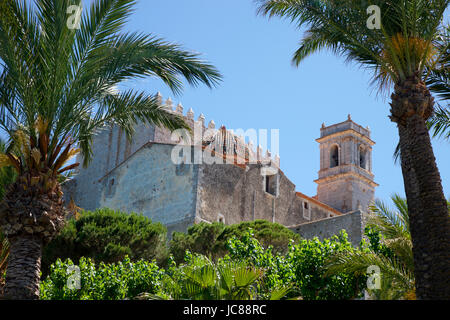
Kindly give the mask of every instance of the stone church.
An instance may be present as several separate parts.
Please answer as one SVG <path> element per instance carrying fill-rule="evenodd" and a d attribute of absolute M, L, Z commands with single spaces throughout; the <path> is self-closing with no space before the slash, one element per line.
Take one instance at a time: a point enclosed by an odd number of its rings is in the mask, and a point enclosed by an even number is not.
<path fill-rule="evenodd" d="M 194 223 L 219 221 L 230 224 L 261 219 L 282 224 L 306 238 L 317 236 L 322 239 L 337 233 L 342 229 L 346 230 L 352 243 L 357 245 L 362 238 L 363 216 L 374 197 L 375 184 L 372 169 L 372 147 L 374 143 L 370 138 L 370 130 L 353 122 L 349 114 L 347 121 L 328 126 L 322 125 L 318 140 L 320 151 L 320 168 L 317 181 L 317 195 L 311 197 L 301 193 L 280 168 L 280 160 L 278 156 L 273 157 L 268 150 L 264 155 L 260 146 L 254 150 L 251 141 L 247 142 L 222 126 L 216 130 L 214 120 L 205 125 L 205 117 L 201 114 L 195 122 L 192 108 L 184 115 L 181 103 L 174 109 L 170 98 L 163 104 L 159 95 L 159 103 L 168 110 L 182 116 L 192 129 L 200 128 L 203 138 L 200 144 L 175 138 L 168 130 L 142 123 L 136 125 L 136 132 L 131 142 L 117 126 L 105 127 L 93 140 L 93 159 L 88 168 L 80 168 L 75 178 L 64 184 L 66 201 L 72 198 L 79 207 L 88 210 L 104 207 L 130 212 L 138 212 L 167 226 L 170 236 L 173 231 L 185 231 Z M 191 161 L 198 153 L 207 154 L 224 161 L 206 162 Z M 174 149 L 181 146 L 185 161 L 173 161 Z"/>

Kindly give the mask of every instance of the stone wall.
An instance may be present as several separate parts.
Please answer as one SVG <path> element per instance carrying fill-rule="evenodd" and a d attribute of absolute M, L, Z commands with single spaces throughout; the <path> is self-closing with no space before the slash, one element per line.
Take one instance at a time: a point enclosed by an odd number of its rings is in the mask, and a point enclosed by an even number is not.
<path fill-rule="evenodd" d="M 318 186 L 317 192 L 319 196 L 319 200 L 344 213 L 359 210 L 367 211 L 370 204 L 373 200 L 375 191 L 373 184 L 371 181 L 355 174 L 349 172 L 330 177 L 330 178 L 321 180 Z"/>
<path fill-rule="evenodd" d="M 359 246 L 363 233 L 363 213 L 359 210 L 350 213 L 320 220 L 300 225 L 288 227 L 293 231 L 297 233 L 306 239 L 310 239 L 317 237 L 321 240 L 328 238 L 339 233 L 342 229 L 346 230 L 349 237 L 349 241 L 355 246 Z"/>
<path fill-rule="evenodd" d="M 74 199 L 79 207 L 91 210 L 104 207 L 129 212 L 141 213 L 155 221 L 165 224 L 170 231 L 185 231 L 188 226 L 194 223 L 195 213 L 198 165 L 174 165 L 171 160 L 172 145 L 149 143 L 132 155 L 128 160 L 94 183 L 90 193 L 80 188 L 78 183 L 79 177 L 67 185 L 67 192 L 68 196 L 76 190 Z"/>
<path fill-rule="evenodd" d="M 263 164 L 249 164 L 244 168 L 230 164 L 214 165 L 201 165 L 199 172 L 199 182 L 197 200 L 197 216 L 199 220 L 218 221 L 222 216 L 226 224 L 231 224 L 258 219 L 262 219 L 286 225 L 293 225 L 325 218 L 339 213 L 309 197 L 299 195 L 294 184 L 286 177 L 282 171 L 278 171 L 276 179 L 277 185 L 275 194 L 267 193 L 265 187 L 265 178 L 262 173 Z M 307 204 L 305 209 L 305 201 Z"/>

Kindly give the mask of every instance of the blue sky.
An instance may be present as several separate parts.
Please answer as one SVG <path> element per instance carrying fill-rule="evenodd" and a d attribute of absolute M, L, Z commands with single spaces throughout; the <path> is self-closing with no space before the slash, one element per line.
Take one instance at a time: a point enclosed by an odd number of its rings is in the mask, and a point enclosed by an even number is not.
<path fill-rule="evenodd" d="M 204 86 L 193 88 L 187 86 L 181 96 L 175 97 L 161 81 L 151 79 L 123 85 L 153 92 L 160 91 L 166 100 L 170 95 L 175 103 L 181 102 L 186 110 L 192 107 L 197 118 L 200 113 L 204 114 L 208 123 L 212 118 L 218 126 L 223 124 L 232 129 L 280 129 L 280 146 L 281 168 L 291 181 L 296 184 L 297 190 L 312 196 L 316 194 L 316 185 L 313 181 L 319 169 L 319 147 L 315 139 L 319 137 L 321 123 L 328 125 L 344 121 L 350 113 L 354 121 L 364 126 L 370 126 L 375 144 L 373 151 L 373 170 L 376 182 L 380 184 L 376 191 L 376 197 L 387 200 L 393 192 L 404 194 L 403 182 L 400 165 L 394 164 L 392 155 L 398 140 L 398 134 L 395 124 L 388 119 L 389 109 L 389 98 L 377 95 L 376 89 L 370 86 L 370 73 L 355 65 L 344 64 L 343 59 L 326 52 L 309 57 L 297 68 L 291 65 L 291 58 L 302 36 L 302 31 L 297 29 L 287 21 L 276 18 L 270 19 L 256 15 L 256 6 L 252 0 L 141 0 L 127 27 L 130 30 L 152 33 L 169 41 L 181 44 L 184 48 L 202 53 L 202 57 L 216 66 L 224 76 L 224 81 L 218 88 L 210 90 Z M 433 140 L 433 145 L 446 196 L 450 196 L 450 142 Z"/>

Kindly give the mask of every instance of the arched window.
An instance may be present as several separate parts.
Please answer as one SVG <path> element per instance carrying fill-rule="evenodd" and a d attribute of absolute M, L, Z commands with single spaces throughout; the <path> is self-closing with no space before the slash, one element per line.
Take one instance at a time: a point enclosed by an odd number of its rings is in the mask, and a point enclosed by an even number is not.
<path fill-rule="evenodd" d="M 332 168 L 338 166 L 339 166 L 339 149 L 337 145 L 333 145 L 330 150 L 330 168 Z"/>
<path fill-rule="evenodd" d="M 360 147 L 359 151 L 360 157 L 359 163 L 361 168 L 367 169 L 367 152 L 364 147 Z"/>

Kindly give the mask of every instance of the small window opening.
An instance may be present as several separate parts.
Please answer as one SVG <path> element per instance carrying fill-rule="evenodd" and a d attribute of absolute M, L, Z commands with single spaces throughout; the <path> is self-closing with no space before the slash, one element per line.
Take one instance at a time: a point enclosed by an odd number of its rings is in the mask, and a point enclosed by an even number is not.
<path fill-rule="evenodd" d="M 362 147 L 360 150 L 360 167 L 366 169 L 367 169 L 367 165 L 366 152 Z"/>
<path fill-rule="evenodd" d="M 303 210 L 303 217 L 307 220 L 311 220 L 311 212 L 310 207 L 308 202 L 304 201 L 303 204 L 304 209 Z"/>
<path fill-rule="evenodd" d="M 277 176 L 276 174 L 274 175 L 266 175 L 265 178 L 265 190 L 266 192 L 275 196 L 276 196 L 277 190 Z"/>
<path fill-rule="evenodd" d="M 335 145 L 331 147 L 330 154 L 330 168 L 332 168 L 338 166 L 339 166 L 339 151 L 338 146 Z"/>

